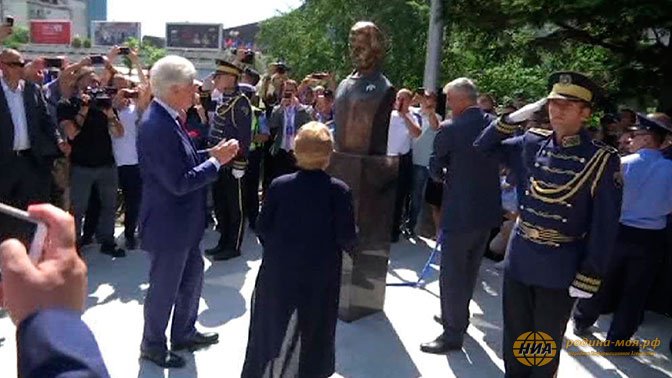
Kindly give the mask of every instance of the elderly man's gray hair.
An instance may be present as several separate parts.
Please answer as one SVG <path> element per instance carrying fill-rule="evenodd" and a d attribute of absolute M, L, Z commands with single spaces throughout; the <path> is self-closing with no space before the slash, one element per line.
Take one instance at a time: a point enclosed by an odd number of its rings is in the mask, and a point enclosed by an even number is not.
<path fill-rule="evenodd" d="M 197 72 L 193 64 L 188 60 L 182 57 L 174 55 L 169 55 L 157 61 L 153 66 L 150 72 L 150 83 L 153 94 L 160 99 L 167 98 L 173 86 L 183 86 L 189 84 L 193 84 Z"/>
<path fill-rule="evenodd" d="M 478 97 L 478 91 L 476 86 L 472 80 L 467 78 L 462 77 L 454 80 L 445 85 L 443 91 L 446 95 L 450 91 L 454 91 L 459 92 L 463 94 L 472 101 L 476 102 Z"/>

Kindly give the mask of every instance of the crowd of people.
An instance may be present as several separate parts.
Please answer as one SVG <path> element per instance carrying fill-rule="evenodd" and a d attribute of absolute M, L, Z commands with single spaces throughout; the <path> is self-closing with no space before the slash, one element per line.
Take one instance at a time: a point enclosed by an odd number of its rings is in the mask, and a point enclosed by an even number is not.
<path fill-rule="evenodd" d="M 315 72 L 296 82 L 285 62 L 274 62 L 262 76 L 242 49 L 234 61 L 217 60 L 215 72 L 199 81 L 191 61 L 168 55 L 145 72 L 135 50 L 114 46 L 106 56 L 87 57 L 74 64 L 59 58 L 42 58 L 27 62 L 19 51 L 6 48 L 0 55 L 0 167 L 4 174 L 0 184 L 0 201 L 28 211 L 49 225 L 48 246 L 38 271 L 32 268 L 22 245 L 12 241 L 1 246 L 5 302 L 19 330 L 19 367 L 24 376 L 54 377 L 59 372 L 89 371 L 95 376 L 108 376 L 92 335 L 77 318 L 84 305 L 86 270 L 80 257 L 95 240 L 100 244 L 100 252 L 117 259 L 140 247 L 150 255 L 149 287 L 145 301 L 141 357 L 162 367 L 175 368 L 186 364 L 177 351 L 193 351 L 218 342 L 218 334 L 199 332 L 195 326 L 203 280 L 203 259 L 199 244 L 208 224 L 219 232 L 218 244 L 204 253 L 216 262 L 241 257 L 245 229 L 253 230 L 265 250 L 253 297 L 249 337 L 243 377 L 282 376 L 327 377 L 334 373 L 335 335 L 342 252 L 352 252 L 357 239 L 352 194 L 346 184 L 326 174 L 333 143 L 336 78 L 328 72 Z M 514 341 L 527 331 L 544 331 L 560 345 L 570 315 L 578 335 L 587 335 L 613 289 L 622 291 L 607 339 L 614 342 L 611 352 L 634 352 L 615 341 L 631 339 L 639 326 L 648 293 L 664 250 L 668 215 L 672 212 L 672 124 L 665 113 L 643 114 L 627 108 L 602 117 L 599 129 L 585 128 L 602 90 L 588 77 L 574 72 L 561 72 L 549 78 L 549 95 L 534 103 L 497 105 L 492 95 L 480 95 L 473 81 L 463 77 L 450 82 L 441 91 L 434 88 L 398 89 L 389 121 L 386 155 L 398 157 L 399 167 L 391 242 L 418 237 L 422 209 L 430 206 L 434 235 L 442 249 L 440 288 L 442 335 L 420 347 L 425 352 L 442 354 L 462 347 L 470 316 L 468 309 L 483 256 L 489 250 L 504 257 L 504 357 L 507 377 L 554 376 L 560 357 L 542 367 L 525 366 L 515 359 Z M 56 351 L 73 347 L 68 342 L 88 344 L 91 351 L 60 364 L 50 360 Z M 71 341 L 41 344 L 44 350 L 30 351 L 36 340 L 58 338 L 58 322 L 74 323 Z M 18 222 L 0 223 L 0 241 L 14 237 L 27 244 L 29 236 Z M 121 54 L 130 58 L 138 78 L 123 75 L 113 66 Z M 115 241 L 115 224 L 121 216 L 124 228 L 123 248 Z M 40 287 L 24 284 L 45 273 L 47 264 L 53 271 Z M 23 289 L 43 293 L 19 302 Z M 169 350 L 165 333 L 172 313 Z M 49 299 L 53 286 L 60 294 Z"/>

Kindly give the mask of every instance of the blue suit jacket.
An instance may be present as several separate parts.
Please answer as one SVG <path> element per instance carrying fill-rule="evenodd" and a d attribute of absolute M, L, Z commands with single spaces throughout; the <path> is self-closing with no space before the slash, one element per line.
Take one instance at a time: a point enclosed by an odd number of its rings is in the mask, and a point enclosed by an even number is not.
<path fill-rule="evenodd" d="M 479 108 L 471 107 L 459 116 L 442 124 L 435 138 L 433 152 L 430 158 L 430 174 L 435 181 L 444 181 L 443 200 L 443 214 L 441 222 L 442 229 L 449 232 L 482 230 L 500 226 L 502 219 L 502 214 L 498 160 L 474 148 L 473 143 L 493 118 Z M 447 173 L 443 174 L 445 168 Z"/>
<path fill-rule="evenodd" d="M 26 378 L 73 378 L 78 377 L 105 378 L 110 377 L 93 334 L 81 319 L 79 313 L 63 310 L 43 310 L 24 320 L 18 327 L 17 334 L 18 376 Z"/>
<path fill-rule="evenodd" d="M 143 182 L 143 188 L 140 221 L 142 248 L 150 252 L 167 250 L 178 251 L 189 249 L 198 244 L 205 228 L 206 201 L 207 185 L 217 179 L 217 167 L 212 162 L 205 160 L 204 154 L 198 152 L 190 139 L 165 109 L 156 102 L 151 102 L 140 123 L 137 143 L 140 169 Z"/>

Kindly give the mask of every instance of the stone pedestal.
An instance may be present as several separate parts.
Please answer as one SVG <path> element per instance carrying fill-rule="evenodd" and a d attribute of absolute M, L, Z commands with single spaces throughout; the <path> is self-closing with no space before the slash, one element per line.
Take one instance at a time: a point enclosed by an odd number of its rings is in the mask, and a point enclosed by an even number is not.
<path fill-rule="evenodd" d="M 383 309 L 391 239 L 391 233 L 398 174 L 398 157 L 356 155 L 334 152 L 327 172 L 348 184 L 353 191 L 354 209 L 358 229 L 359 245 L 352 255 L 344 254 L 339 311 L 339 319 L 350 322 L 379 311 Z"/>

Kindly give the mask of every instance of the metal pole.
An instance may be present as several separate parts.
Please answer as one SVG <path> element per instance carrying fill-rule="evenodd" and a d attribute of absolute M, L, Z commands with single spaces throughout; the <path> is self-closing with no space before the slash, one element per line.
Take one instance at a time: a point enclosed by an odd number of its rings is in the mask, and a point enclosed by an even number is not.
<path fill-rule="evenodd" d="M 438 85 L 442 47 L 443 42 L 444 28 L 443 0 L 431 0 L 430 17 L 425 65 L 423 85 L 429 90 L 436 90 Z"/>

